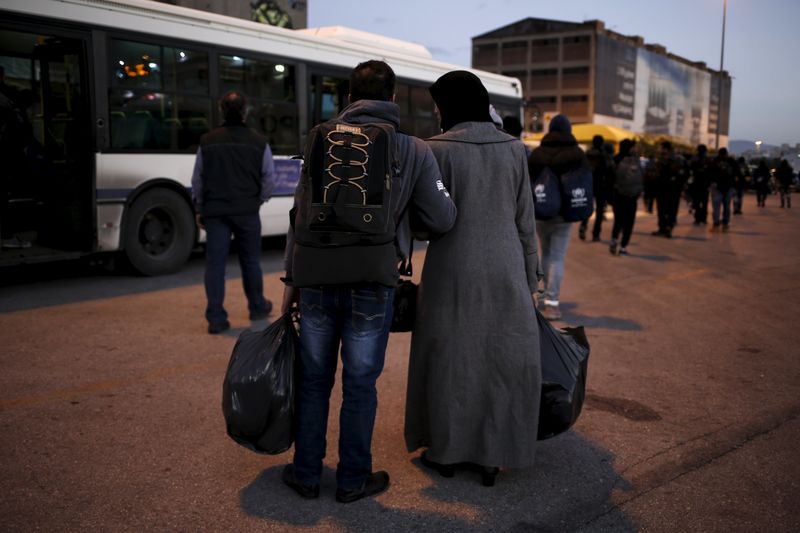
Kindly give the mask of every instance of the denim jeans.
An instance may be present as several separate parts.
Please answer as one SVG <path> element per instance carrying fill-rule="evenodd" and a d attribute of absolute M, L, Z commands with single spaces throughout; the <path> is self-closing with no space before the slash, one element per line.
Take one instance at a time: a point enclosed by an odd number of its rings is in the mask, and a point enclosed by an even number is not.
<path fill-rule="evenodd" d="M 712 216 L 714 225 L 719 225 L 720 221 L 724 225 L 728 225 L 730 220 L 731 208 L 731 201 L 735 191 L 732 188 L 724 193 L 717 190 L 716 186 L 712 185 L 711 189 L 712 207 Z M 720 211 L 722 211 L 722 217 L 720 220 Z"/>
<path fill-rule="evenodd" d="M 244 290 L 248 303 L 249 312 L 266 310 L 266 301 L 263 295 L 263 277 L 260 263 L 261 241 L 261 222 L 258 213 L 250 215 L 204 217 L 204 223 L 207 235 L 206 256 L 205 287 L 207 298 L 206 318 L 211 325 L 226 322 L 228 315 L 223 305 L 225 293 L 225 272 L 232 234 L 236 240 Z"/>
<path fill-rule="evenodd" d="M 339 460 L 336 474 L 338 487 L 347 490 L 359 488 L 372 471 L 371 443 L 377 406 L 376 382 L 382 371 L 392 317 L 394 289 L 378 285 L 353 286 L 342 285 L 300 289 L 300 380 L 296 398 L 297 418 L 294 461 L 296 478 L 303 484 L 319 484 L 326 448 L 326 435 L 331 391 L 334 383 L 340 346 L 341 346 L 343 399 L 340 413 Z"/>
<path fill-rule="evenodd" d="M 557 305 L 559 300 L 560 288 L 564 273 L 564 262 L 571 234 L 572 222 L 564 222 L 559 216 L 558 220 L 536 221 L 537 232 L 541 248 L 541 257 L 544 276 L 544 304 Z"/>

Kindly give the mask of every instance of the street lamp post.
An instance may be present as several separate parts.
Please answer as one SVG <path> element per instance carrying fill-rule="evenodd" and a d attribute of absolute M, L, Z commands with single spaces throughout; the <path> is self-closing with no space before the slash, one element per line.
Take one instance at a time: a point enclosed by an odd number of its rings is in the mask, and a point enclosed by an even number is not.
<path fill-rule="evenodd" d="M 724 55 L 726 21 L 727 4 L 727 0 L 724 0 L 723 11 L 722 34 L 720 63 L 718 87 L 718 102 L 717 123 L 715 144 L 718 151 L 720 147 L 720 132 L 721 120 L 723 109 L 723 77 Z"/>

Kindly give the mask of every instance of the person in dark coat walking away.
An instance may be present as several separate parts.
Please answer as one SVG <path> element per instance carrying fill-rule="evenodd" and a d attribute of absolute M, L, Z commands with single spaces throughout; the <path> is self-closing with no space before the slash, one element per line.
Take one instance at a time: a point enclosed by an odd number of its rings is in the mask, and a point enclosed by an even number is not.
<path fill-rule="evenodd" d="M 682 162 L 674 152 L 672 145 L 669 141 L 662 141 L 656 161 L 652 163 L 655 180 L 654 188 L 657 203 L 658 223 L 658 230 L 654 231 L 653 235 L 671 238 L 673 229 L 676 224 L 681 195 L 684 184 Z"/>
<path fill-rule="evenodd" d="M 595 220 L 592 232 L 592 242 L 600 242 L 600 236 L 605 215 L 606 206 L 615 180 L 615 169 L 612 157 L 606 151 L 604 145 L 604 138 L 600 135 L 595 135 L 592 140 L 592 147 L 586 151 L 586 156 L 592 169 L 593 181 L 593 191 L 595 202 Z M 579 238 L 585 241 L 589 218 L 582 220 L 579 229 Z"/>
<path fill-rule="evenodd" d="M 420 288 L 417 319 L 412 336 L 405 424 L 405 438 L 408 451 L 426 448 L 421 457 L 422 464 L 448 477 L 453 475 L 457 464 L 479 471 L 484 485 L 493 485 L 500 467 L 517 468 L 533 466 L 536 446 L 541 379 L 539 341 L 534 302 L 539 277 L 533 201 L 524 148 L 516 138 L 496 130 L 487 115 L 488 93 L 475 74 L 456 70 L 441 77 L 429 88 L 440 116 L 443 133 L 428 140 L 442 171 L 442 178 L 459 210 L 454 229 L 428 246 Z"/>
<path fill-rule="evenodd" d="M 711 166 L 712 162 L 707 156 L 707 147 L 703 144 L 697 145 L 697 153 L 691 160 L 690 164 L 691 176 L 691 183 L 689 188 L 692 201 L 692 205 L 695 225 L 707 224 Z"/>
<path fill-rule="evenodd" d="M 747 183 L 747 178 L 750 177 L 750 172 L 744 157 L 739 157 L 736 162 L 738 167 L 738 169 L 735 186 L 735 195 L 733 199 L 734 208 L 733 215 L 742 215 L 743 199 L 744 193 Z"/>
<path fill-rule="evenodd" d="M 560 290 L 564 274 L 564 264 L 573 224 L 567 221 L 560 215 L 547 220 L 536 220 L 536 227 L 541 249 L 541 261 L 544 274 L 543 315 L 550 320 L 557 320 L 562 317 L 559 305 Z M 540 145 L 534 150 L 529 159 L 529 173 L 533 181 L 547 166 L 559 177 L 570 171 L 583 167 L 589 168 L 589 163 L 584 152 L 578 145 L 572 133 L 571 123 L 565 115 L 556 115 L 550 122 L 548 133 L 544 136 Z"/>
<path fill-rule="evenodd" d="M 762 158 L 759 162 L 757 167 L 753 173 L 753 182 L 757 198 L 757 206 L 761 207 L 765 207 L 765 201 L 770 192 L 770 188 L 771 174 L 769 168 L 767 167 L 765 159 Z"/>
<path fill-rule="evenodd" d="M 440 172 L 431 150 L 419 139 L 398 132 L 400 111 L 395 101 L 395 73 L 384 61 L 371 60 L 357 65 L 350 74 L 349 105 L 333 120 L 311 131 L 306 148 L 303 176 L 296 190 L 291 229 L 286 240 L 286 283 L 282 311 L 286 313 L 299 298 L 300 316 L 299 381 L 296 394 L 296 429 L 294 462 L 285 467 L 281 480 L 304 498 L 318 498 L 327 441 L 326 437 L 331 395 L 341 350 L 343 395 L 340 413 L 336 501 L 346 504 L 382 492 L 390 485 L 388 472 L 372 470 L 371 444 L 377 408 L 376 382 L 382 371 L 393 313 L 393 301 L 398 278 L 398 263 L 408 252 L 411 241 L 407 210 L 431 239 L 450 230 L 456 220 L 456 208 L 442 182 Z M 324 169 L 325 143 L 330 143 L 331 162 L 335 160 L 334 145 L 339 156 L 378 175 L 360 174 L 357 185 L 338 178 L 336 187 L 351 187 L 356 197 L 362 185 L 388 209 L 388 222 L 395 238 L 383 243 L 362 242 L 369 237 L 360 236 L 354 245 L 345 232 L 310 231 L 310 221 L 332 222 L 315 214 L 314 198 L 326 198 L 320 190 L 326 175 L 334 175 L 334 163 Z M 375 129 L 383 132 L 381 146 L 395 145 L 395 152 L 389 147 L 391 168 L 384 168 L 383 157 L 366 167 L 357 164 L 363 152 L 358 138 Z M 334 213 L 348 214 L 347 207 L 360 211 L 363 205 L 342 202 L 342 189 L 334 189 Z M 376 218 L 353 213 L 354 218 L 369 223 Z M 376 140 L 373 155 L 380 149 Z"/>
<path fill-rule="evenodd" d="M 627 249 L 635 222 L 638 199 L 643 189 L 643 174 L 638 154 L 635 148 L 635 141 L 626 138 L 620 144 L 620 151 L 617 157 L 615 181 L 613 188 L 613 196 L 612 205 L 614 213 L 614 221 L 610 249 L 611 255 L 628 255 Z M 620 232 L 622 236 L 622 242 L 618 243 Z"/>
<path fill-rule="evenodd" d="M 713 224 L 711 231 L 716 232 L 722 229 L 722 231 L 728 231 L 731 211 L 731 203 L 734 192 L 734 187 L 738 171 L 738 166 L 735 160 L 730 157 L 726 148 L 721 148 L 713 161 L 711 177 L 711 187 L 712 209 Z"/>
<path fill-rule="evenodd" d="M 247 103 L 244 95 L 232 90 L 223 96 L 219 105 L 224 122 L 222 126 L 201 137 L 192 178 L 192 195 L 196 209 L 198 226 L 205 229 L 207 234 L 206 249 L 205 289 L 207 297 L 206 316 L 209 334 L 217 334 L 230 329 L 230 324 L 224 305 L 226 263 L 232 235 L 236 240 L 244 290 L 248 303 L 249 316 L 252 321 L 267 318 L 272 308 L 272 303 L 263 297 L 263 278 L 260 262 L 261 240 L 261 221 L 259 213 L 261 205 L 269 199 L 274 186 L 275 174 L 272 153 L 265 137 L 246 126 Z"/>
<path fill-rule="evenodd" d="M 782 159 L 778 167 L 775 172 L 775 176 L 778 183 L 781 200 L 781 208 L 791 208 L 791 188 L 794 178 L 794 174 L 791 167 L 786 159 Z"/>

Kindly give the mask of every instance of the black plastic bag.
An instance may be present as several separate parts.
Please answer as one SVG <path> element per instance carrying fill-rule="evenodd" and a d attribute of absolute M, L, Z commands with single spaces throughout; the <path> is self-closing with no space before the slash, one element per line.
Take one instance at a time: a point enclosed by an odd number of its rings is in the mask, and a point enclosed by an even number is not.
<path fill-rule="evenodd" d="M 295 362 L 299 357 L 299 339 L 290 313 L 286 313 L 262 331 L 245 331 L 240 335 L 231 355 L 223 384 L 222 408 L 229 436 L 238 443 L 258 453 L 277 454 L 288 450 L 294 441 L 293 425 L 295 382 Z"/>
<path fill-rule="evenodd" d="M 537 320 L 539 326 L 542 378 L 542 387 L 538 431 L 538 440 L 548 439 L 567 430 L 577 421 L 584 401 L 590 349 L 583 327 L 557 329 L 536 309 Z"/>
<path fill-rule="evenodd" d="M 413 329 L 416 317 L 416 310 L 418 286 L 411 281 L 406 279 L 399 280 L 394 294 L 392 322 L 390 328 L 390 332 L 407 332 Z"/>

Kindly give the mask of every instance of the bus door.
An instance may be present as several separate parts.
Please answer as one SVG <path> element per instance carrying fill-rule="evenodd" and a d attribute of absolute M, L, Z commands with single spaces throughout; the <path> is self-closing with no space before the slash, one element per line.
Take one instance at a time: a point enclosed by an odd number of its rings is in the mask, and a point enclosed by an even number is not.
<path fill-rule="evenodd" d="M 3 73 L 1 103 L 14 122 L 7 121 L 2 140 L 3 161 L 10 161 L 3 173 L 0 200 L 0 228 L 2 232 L 4 263 L 8 263 L 9 255 L 17 254 L 22 262 L 51 259 L 65 252 L 91 252 L 94 244 L 94 204 L 93 151 L 86 57 L 86 40 L 43 32 L 3 31 L 0 40 L 0 63 Z"/>
<path fill-rule="evenodd" d="M 345 73 L 337 75 L 317 72 L 312 72 L 310 77 L 309 96 L 310 103 L 309 108 L 309 116 L 311 123 L 309 128 L 336 117 L 348 105 L 349 79 Z"/>

